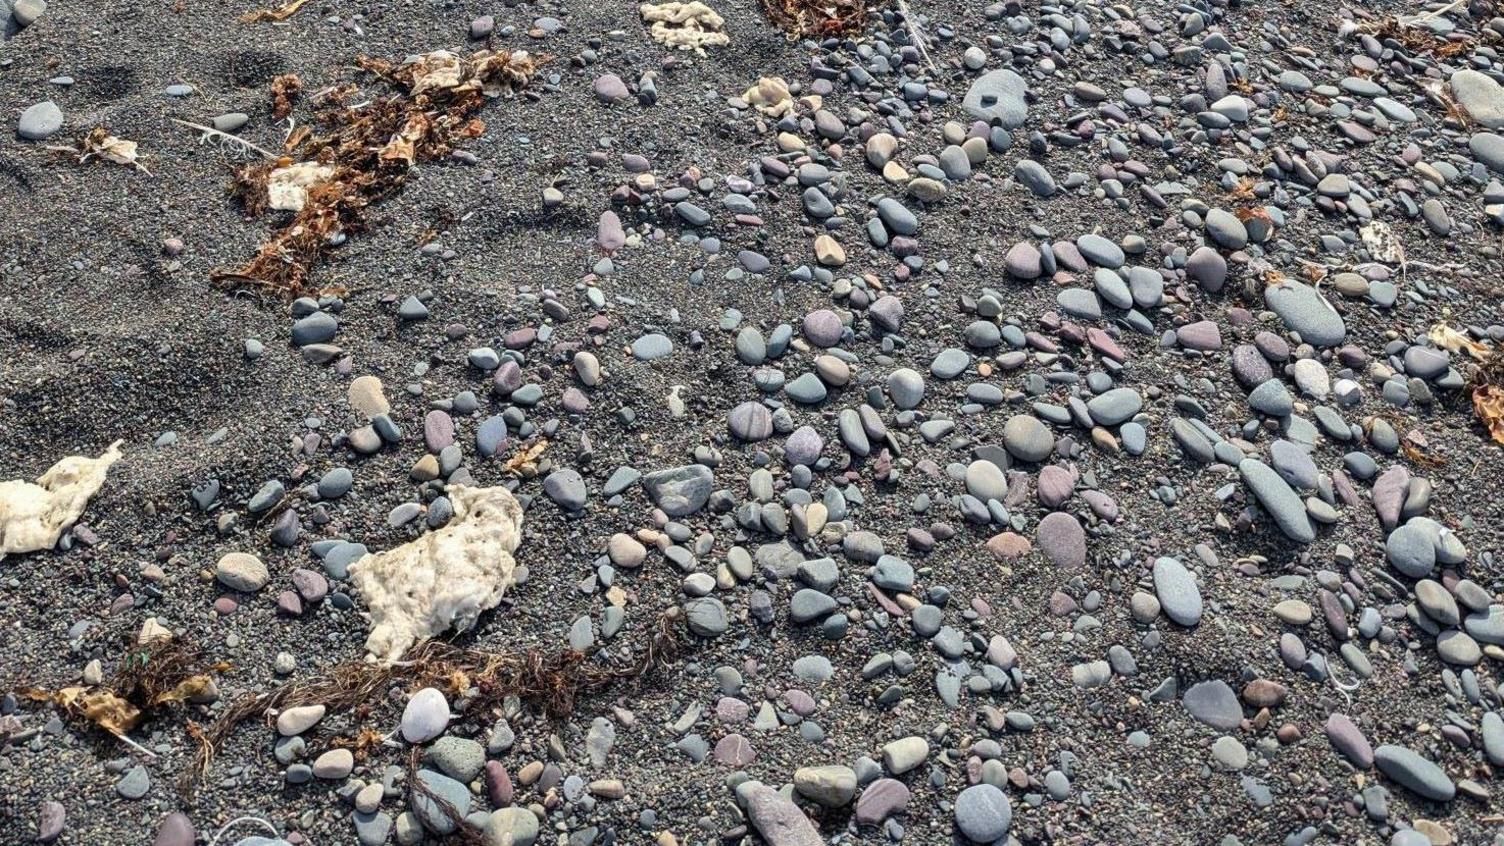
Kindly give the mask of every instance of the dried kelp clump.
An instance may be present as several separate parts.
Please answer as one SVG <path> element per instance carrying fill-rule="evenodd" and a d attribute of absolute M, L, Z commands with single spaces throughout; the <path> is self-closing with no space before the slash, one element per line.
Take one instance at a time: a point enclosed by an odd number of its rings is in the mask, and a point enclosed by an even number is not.
<path fill-rule="evenodd" d="M 152 637 L 134 646 L 122 659 L 115 675 L 102 684 L 69 686 L 53 690 L 30 687 L 21 689 L 22 695 L 34 701 L 53 703 L 69 716 L 92 724 L 108 732 L 134 748 L 141 749 L 127 735 L 165 706 L 191 701 L 207 703 L 218 696 L 214 675 L 230 669 L 226 663 L 206 663 L 199 648 L 189 641 L 162 635 Z"/>
<path fill-rule="evenodd" d="M 227 287 L 271 294 L 286 299 L 320 292 L 310 279 L 311 270 L 338 242 L 367 228 L 368 207 L 400 190 L 415 164 L 445 157 L 458 142 L 483 134 L 486 125 L 475 116 L 489 99 L 511 94 L 526 86 L 545 57 L 534 57 L 522 51 L 479 51 L 465 57 L 442 49 L 400 64 L 361 56 L 356 64 L 396 90 L 353 106 L 354 88 L 331 91 L 313 122 L 291 132 L 282 157 L 246 166 L 237 173 L 233 191 L 249 214 L 258 215 L 271 208 L 293 211 L 296 216 L 272 236 L 243 268 L 216 274 L 216 280 Z M 287 113 L 297 92 L 296 78 L 278 78 L 273 94 L 279 113 Z"/>
<path fill-rule="evenodd" d="M 864 27 L 868 12 L 867 0 L 763 0 L 764 7 L 770 19 L 794 36 L 813 38 L 824 38 L 853 32 Z"/>
<path fill-rule="evenodd" d="M 684 616 L 676 607 L 659 616 L 646 643 L 633 652 L 630 661 L 607 662 L 597 659 L 597 650 L 527 650 L 492 652 L 432 640 L 415 646 L 397 662 L 348 661 L 329 668 L 320 676 L 288 683 L 265 693 L 249 693 L 229 704 L 206 730 L 192 723 L 188 730 L 200 745 L 192 764 L 180 775 L 178 786 L 185 797 L 190 797 L 218 751 L 239 726 L 272 710 L 316 704 L 325 706 L 330 714 L 357 712 L 365 716 L 396 686 L 412 690 L 431 686 L 465 698 L 464 713 L 487 715 L 501 707 L 507 697 L 516 696 L 552 719 L 571 714 L 579 697 L 637 678 L 672 661 L 680 650 Z M 358 749 L 369 743 L 358 737 L 348 744 Z"/>

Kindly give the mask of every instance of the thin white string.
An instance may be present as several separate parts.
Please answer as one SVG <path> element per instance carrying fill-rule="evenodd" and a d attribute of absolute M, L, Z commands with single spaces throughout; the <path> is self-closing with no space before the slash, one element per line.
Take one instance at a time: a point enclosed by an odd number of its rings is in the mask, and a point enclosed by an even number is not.
<path fill-rule="evenodd" d="M 236 818 L 222 826 L 210 841 L 208 846 L 217 846 L 220 839 L 229 829 L 243 822 L 253 822 L 258 823 L 271 833 L 274 838 L 280 838 L 280 834 L 273 824 L 262 818 L 247 815 Z"/>

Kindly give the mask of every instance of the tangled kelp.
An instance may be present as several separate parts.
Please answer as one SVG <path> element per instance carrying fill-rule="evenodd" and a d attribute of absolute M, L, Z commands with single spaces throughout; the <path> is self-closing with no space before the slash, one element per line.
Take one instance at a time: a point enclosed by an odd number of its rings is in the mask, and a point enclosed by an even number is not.
<path fill-rule="evenodd" d="M 356 64 L 395 90 L 362 104 L 351 105 L 355 89 L 346 87 L 329 92 L 313 123 L 289 133 L 285 155 L 245 166 L 237 172 L 232 191 L 249 214 L 256 217 L 271 208 L 295 210 L 295 216 L 271 236 L 244 267 L 214 274 L 220 285 L 290 299 L 321 290 L 309 279 L 313 268 L 337 243 L 368 228 L 368 207 L 400 191 L 415 164 L 445 157 L 460 141 L 482 135 L 486 125 L 474 115 L 490 100 L 525 88 L 544 58 L 521 51 L 478 51 L 466 57 L 441 49 L 401 64 L 361 56 Z M 272 96 L 277 114 L 288 115 L 301 87 L 294 76 L 274 79 Z M 289 171 L 297 178 L 296 190 L 286 191 Z"/>

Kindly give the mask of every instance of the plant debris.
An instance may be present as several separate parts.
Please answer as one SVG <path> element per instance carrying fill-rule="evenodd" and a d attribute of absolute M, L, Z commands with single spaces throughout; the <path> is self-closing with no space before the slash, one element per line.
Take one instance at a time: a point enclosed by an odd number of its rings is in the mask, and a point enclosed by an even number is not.
<path fill-rule="evenodd" d="M 82 164 L 97 159 L 130 166 L 148 175 L 150 171 L 139 161 L 143 156 L 139 153 L 137 142 L 121 138 L 112 134 L 103 127 L 96 127 L 81 139 L 77 147 L 59 146 L 51 146 L 47 149 L 75 154 L 78 162 Z"/>
<path fill-rule="evenodd" d="M 639 6 L 639 11 L 644 22 L 649 24 L 649 34 L 657 42 L 683 50 L 691 50 L 700 55 L 704 55 L 704 47 L 729 45 L 729 38 L 723 31 L 724 19 L 708 6 L 698 0 L 691 2 L 672 1 L 655 4 L 644 3 Z"/>
<path fill-rule="evenodd" d="M 433 640 L 417 645 L 395 663 L 348 661 L 333 666 L 321 677 L 287 683 L 266 693 L 248 693 L 231 703 L 206 730 L 190 722 L 188 734 L 200 744 L 192 762 L 179 776 L 178 787 L 185 799 L 190 798 L 218 751 L 239 726 L 270 711 L 311 704 L 323 704 L 329 713 L 345 713 L 386 700 L 389 689 L 398 686 L 412 690 L 427 687 L 455 690 L 462 685 L 468 691 L 461 714 L 487 715 L 513 695 L 540 709 L 551 720 L 571 714 L 579 697 L 643 675 L 674 660 L 681 645 L 683 613 L 675 606 L 658 617 L 649 640 L 628 662 L 611 665 L 596 659 L 599 646 L 588 650 L 489 652 Z"/>
<path fill-rule="evenodd" d="M 1470 379 L 1470 396 L 1475 415 L 1484 426 L 1495 443 L 1504 445 L 1504 358 L 1491 349 L 1470 340 L 1460 333 L 1439 324 L 1431 330 L 1432 341 L 1455 351 L 1465 350 L 1479 362 Z M 1460 340 L 1455 347 L 1438 342 L 1439 329 L 1450 333 L 1449 340 Z"/>
<path fill-rule="evenodd" d="M 306 4 L 307 0 L 291 0 L 283 5 L 274 9 L 259 9 L 241 16 L 240 21 L 244 23 L 283 22 L 293 16 Z"/>
<path fill-rule="evenodd" d="M 549 440 L 542 438 L 538 438 L 523 449 L 516 450 L 507 460 L 503 466 L 503 472 L 527 478 L 531 478 L 537 475 L 539 470 L 538 463 L 542 456 L 549 446 Z"/>
<path fill-rule="evenodd" d="M 397 90 L 357 106 L 346 105 L 351 89 L 336 90 L 316 118 L 318 130 L 289 135 L 288 155 L 240 168 L 231 191 L 253 217 L 271 208 L 295 211 L 295 216 L 264 243 L 255 256 L 238 270 L 215 273 L 215 280 L 231 289 L 248 289 L 288 299 L 322 292 L 309 280 L 313 268 L 336 244 L 368 227 L 368 207 L 401 190 L 414 164 L 446 156 L 457 142 L 482 134 L 486 126 L 474 115 L 489 100 L 524 88 L 545 58 L 523 52 L 481 50 L 466 57 L 440 49 L 402 64 L 360 56 L 356 64 Z M 296 76 L 279 76 L 272 84 L 274 112 L 290 111 L 292 99 L 301 88 Z"/>
<path fill-rule="evenodd" d="M 302 80 L 295 74 L 288 74 L 280 75 L 273 79 L 270 87 L 272 104 L 272 112 L 275 119 L 280 120 L 287 118 L 301 95 L 302 89 Z"/>
<path fill-rule="evenodd" d="M 1480 363 L 1487 362 L 1494 357 L 1494 352 L 1484 344 L 1474 341 L 1465 334 L 1443 323 L 1437 323 L 1428 331 L 1428 338 L 1432 343 L 1453 353 L 1466 353 Z"/>
<path fill-rule="evenodd" d="M 212 698 L 217 695 L 213 675 L 228 670 L 231 666 L 223 662 L 205 665 L 199 649 L 187 640 L 151 636 L 134 646 L 123 658 L 116 673 L 108 682 L 98 685 L 71 686 L 50 690 L 28 687 L 21 689 L 21 694 L 32 701 L 51 702 L 69 716 L 91 723 L 137 749 L 142 749 L 129 739 L 128 734 L 164 706 Z"/>
<path fill-rule="evenodd" d="M 858 30 L 864 25 L 868 10 L 867 0 L 763 0 L 764 7 L 770 19 L 796 37 L 824 38 L 848 33 Z"/>

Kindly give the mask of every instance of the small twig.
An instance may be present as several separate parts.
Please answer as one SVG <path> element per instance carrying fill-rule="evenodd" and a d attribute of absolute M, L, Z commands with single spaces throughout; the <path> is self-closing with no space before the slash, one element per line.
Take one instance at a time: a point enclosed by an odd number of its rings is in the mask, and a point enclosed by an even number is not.
<path fill-rule="evenodd" d="M 116 737 L 130 748 L 138 752 L 149 760 L 153 760 L 157 757 L 155 753 L 141 746 L 127 736 L 122 734 L 117 734 Z"/>
<path fill-rule="evenodd" d="M 169 118 L 172 122 L 201 132 L 200 143 L 205 143 L 211 138 L 217 139 L 222 143 L 239 146 L 249 151 L 254 151 L 271 160 L 277 160 L 279 156 L 247 140 L 211 127 L 174 118 Z"/>
<path fill-rule="evenodd" d="M 909 36 L 922 55 L 928 68 L 932 73 L 936 72 L 936 68 L 928 52 L 925 40 L 917 25 L 906 0 L 898 0 L 898 5 L 904 20 Z"/>
<path fill-rule="evenodd" d="M 1467 0 L 1452 0 L 1454 1 L 1445 6 L 1431 12 L 1420 15 L 1407 19 L 1397 19 L 1402 26 L 1415 26 L 1425 23 L 1449 13 L 1462 6 Z"/>

